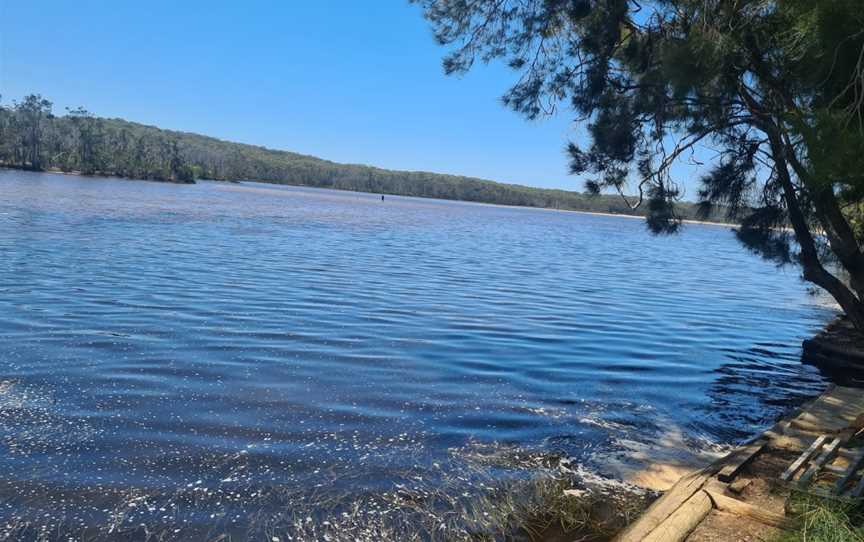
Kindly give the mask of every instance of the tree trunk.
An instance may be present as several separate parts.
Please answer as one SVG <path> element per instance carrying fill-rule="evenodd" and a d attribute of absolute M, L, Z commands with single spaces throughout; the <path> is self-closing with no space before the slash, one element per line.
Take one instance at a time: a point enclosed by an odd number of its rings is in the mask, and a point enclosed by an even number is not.
<path fill-rule="evenodd" d="M 811 282 L 824 289 L 838 302 L 855 328 L 864 333 L 864 304 L 842 281 L 825 269 L 819 260 L 815 243 L 806 220 L 801 210 L 796 190 L 789 173 L 783 145 L 776 128 L 768 125 L 766 132 L 768 136 L 778 176 L 781 183 L 790 221 L 801 250 L 800 257 L 804 279 Z"/>
<path fill-rule="evenodd" d="M 760 129 L 768 136 L 771 151 L 782 187 L 789 218 L 801 249 L 800 260 L 803 270 L 803 278 L 825 289 L 839 304 L 856 329 L 864 333 L 864 304 L 859 297 L 821 264 L 809 226 L 802 212 L 795 187 L 789 174 L 788 161 L 801 180 L 816 192 L 814 202 L 819 220 L 826 232 L 833 252 L 837 255 L 845 269 L 850 273 L 852 286 L 864 299 L 864 260 L 850 227 L 841 212 L 831 189 L 819 190 L 811 178 L 808 184 L 809 173 L 798 160 L 782 131 L 782 119 L 777 119 L 775 113 L 758 102 L 749 91 L 746 85 L 741 84 L 741 96 Z M 794 111 L 796 107 L 783 84 L 779 84 L 771 75 L 760 55 L 760 48 L 750 40 L 750 49 L 753 68 L 759 79 L 785 99 L 787 106 Z"/>
<path fill-rule="evenodd" d="M 853 231 L 847 220 L 843 215 L 836 197 L 830 184 L 822 187 L 810 174 L 810 173 L 798 159 L 786 138 L 784 142 L 785 155 L 796 174 L 804 183 L 813 195 L 813 203 L 832 250 L 850 276 L 850 284 L 859 297 L 864 296 L 864 255 L 861 251 Z"/>

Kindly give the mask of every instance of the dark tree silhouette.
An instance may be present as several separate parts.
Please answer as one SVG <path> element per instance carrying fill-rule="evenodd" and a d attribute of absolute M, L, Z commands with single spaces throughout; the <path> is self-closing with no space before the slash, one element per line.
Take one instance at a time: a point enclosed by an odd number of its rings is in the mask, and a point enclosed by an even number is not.
<path fill-rule="evenodd" d="M 674 161 L 694 157 L 697 145 L 709 145 L 715 153 L 701 178 L 700 205 L 705 213 L 721 204 L 729 219 L 740 222 L 739 237 L 747 246 L 774 260 L 800 262 L 804 277 L 834 296 L 858 330 L 864 330 L 864 261 L 861 224 L 864 171 L 864 10 L 859 0 L 413 0 L 422 6 L 439 43 L 451 49 L 443 61 L 446 73 L 463 73 L 478 61 L 503 60 L 518 73 L 518 81 L 503 95 L 504 104 L 531 119 L 552 113 L 562 104 L 568 105 L 591 136 L 588 146 L 568 145 L 572 173 L 585 177 L 587 188 L 595 193 L 607 190 L 617 191 L 630 207 L 646 206 L 647 226 L 656 233 L 675 233 L 681 224 L 675 203 L 683 194 L 670 173 Z M 848 281 L 840 281 L 836 268 L 848 275 Z"/>

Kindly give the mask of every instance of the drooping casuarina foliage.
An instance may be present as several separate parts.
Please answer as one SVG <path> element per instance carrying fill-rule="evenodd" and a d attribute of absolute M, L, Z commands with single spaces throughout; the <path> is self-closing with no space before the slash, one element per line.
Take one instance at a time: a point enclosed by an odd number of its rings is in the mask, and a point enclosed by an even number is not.
<path fill-rule="evenodd" d="M 857 329 L 864 330 L 864 203 L 864 2 L 854 0 L 412 0 L 421 5 L 438 41 L 450 49 L 443 63 L 446 73 L 463 73 L 475 63 L 501 59 L 518 73 L 517 82 L 503 95 L 504 104 L 531 119 L 550 114 L 563 105 L 569 107 L 590 135 L 588 145 L 568 144 L 571 173 L 583 176 L 590 191 L 616 191 L 632 206 L 646 206 L 648 227 L 656 233 L 674 233 L 681 223 L 675 204 L 683 192 L 671 174 L 673 164 L 681 159 L 701 162 L 700 207 L 706 212 L 719 208 L 741 225 L 737 237 L 749 247 L 772 259 L 800 263 L 804 278 L 826 290 L 837 300 Z"/>

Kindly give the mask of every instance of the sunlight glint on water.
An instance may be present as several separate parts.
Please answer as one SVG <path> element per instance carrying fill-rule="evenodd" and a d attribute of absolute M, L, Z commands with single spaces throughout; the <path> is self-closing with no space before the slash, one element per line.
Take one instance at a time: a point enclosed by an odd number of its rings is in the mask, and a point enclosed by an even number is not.
<path fill-rule="evenodd" d="M 264 536 L 301 521 L 303 529 L 322 529 L 328 513 L 343 514 L 346 503 L 363 502 L 368 522 L 382 521 L 383 509 L 403 492 L 442 492 L 470 500 L 494 483 L 523 478 L 564 458 L 567 467 L 614 479 L 623 465 L 672 441 L 673 454 L 683 458 L 738 441 L 797 401 L 818 391 L 822 382 L 815 370 L 799 363 L 800 341 L 817 331 L 834 312 L 807 293 L 795 269 L 779 269 L 743 251 L 728 228 L 688 225 L 680 237 L 650 237 L 641 220 L 493 206 L 250 184 L 201 183 L 189 186 L 0 171 L 0 524 L 9 538 L 25 523 L 70 533 L 95 528 L 106 538 L 134 533 L 142 524 L 175 537 L 228 532 L 237 538 Z"/>

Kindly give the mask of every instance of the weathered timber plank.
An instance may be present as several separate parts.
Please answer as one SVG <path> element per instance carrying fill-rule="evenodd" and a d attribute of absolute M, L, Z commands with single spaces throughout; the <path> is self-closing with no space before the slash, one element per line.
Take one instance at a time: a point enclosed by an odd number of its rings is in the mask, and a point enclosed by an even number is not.
<path fill-rule="evenodd" d="M 786 431 L 788 430 L 791 425 L 791 418 L 784 418 L 776 423 L 770 428 L 764 431 L 757 439 L 760 438 L 774 439 L 783 436 Z M 797 415 L 800 411 L 794 414 L 792 415 Z"/>
<path fill-rule="evenodd" d="M 829 472 L 836 475 L 841 476 L 845 474 L 847 470 L 847 467 L 837 466 L 839 465 L 832 465 L 830 464 L 823 467 L 823 472 Z"/>
<path fill-rule="evenodd" d="M 810 466 L 800 478 L 798 482 L 801 485 L 806 485 L 814 478 L 822 466 L 834 455 L 842 441 L 841 437 L 836 437 L 831 443 L 823 447 L 819 456 L 812 462 Z"/>
<path fill-rule="evenodd" d="M 834 493 L 840 495 L 848 482 L 852 479 L 856 472 L 864 461 L 864 449 L 860 449 L 856 454 L 849 458 L 849 464 L 847 468 L 835 485 Z"/>
<path fill-rule="evenodd" d="M 736 494 L 740 494 L 752 483 L 752 479 L 738 479 L 729 485 L 729 490 Z"/>
<path fill-rule="evenodd" d="M 759 439 L 751 444 L 738 450 L 727 458 L 728 463 L 721 469 L 717 476 L 720 481 L 725 482 L 731 482 L 742 468 L 755 457 L 758 453 L 762 451 L 768 442 L 766 439 Z"/>
<path fill-rule="evenodd" d="M 828 436 L 826 435 L 821 435 L 788 467 L 781 476 L 780 480 L 787 481 L 791 480 L 795 473 L 821 448 Z"/>

